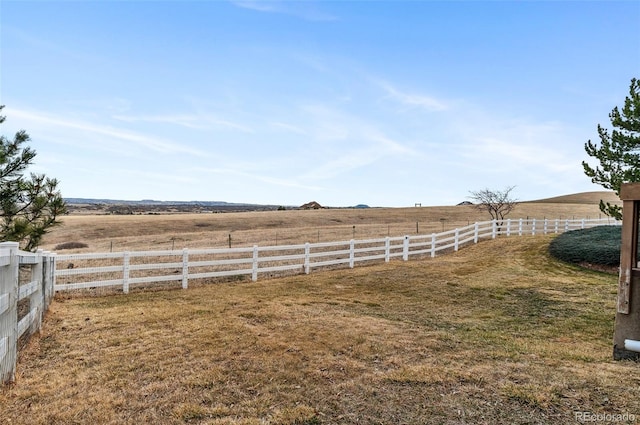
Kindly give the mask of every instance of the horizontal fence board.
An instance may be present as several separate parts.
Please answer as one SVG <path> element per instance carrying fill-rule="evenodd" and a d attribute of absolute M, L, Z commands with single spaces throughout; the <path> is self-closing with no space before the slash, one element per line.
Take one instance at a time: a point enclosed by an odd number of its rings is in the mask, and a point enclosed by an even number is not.
<path fill-rule="evenodd" d="M 177 275 L 154 276 L 134 278 L 128 278 L 128 284 L 130 285 L 144 283 L 162 282 L 173 281 L 181 281 L 183 277 L 182 274 L 175 274 Z"/>
<path fill-rule="evenodd" d="M 377 254 L 379 255 L 374 255 L 362 257 L 355 257 L 354 260 L 356 262 L 368 261 L 381 259 L 385 259 L 387 255 L 383 254 Z"/>
<path fill-rule="evenodd" d="M 148 270 L 165 269 L 174 269 L 183 267 L 183 262 L 175 263 L 164 263 L 144 264 L 140 264 L 130 265 L 129 268 L 130 271 Z M 122 267 L 119 268 L 122 269 Z"/>
<path fill-rule="evenodd" d="M 62 277 L 66 276 L 70 276 L 86 274 L 94 274 L 101 273 L 118 272 L 123 270 L 123 264 L 118 266 L 92 267 L 82 268 L 78 268 L 64 269 L 56 270 L 56 276 Z"/>
<path fill-rule="evenodd" d="M 259 262 L 280 261 L 301 260 L 305 259 L 305 253 L 300 253 L 302 254 L 284 255 L 280 256 L 260 257 L 258 259 Z"/>
<path fill-rule="evenodd" d="M 4 294 L 0 295 L 0 316 L 4 313 L 9 310 L 9 294 Z"/>
<path fill-rule="evenodd" d="M 29 313 L 22 318 L 18 323 L 18 327 L 17 338 L 20 338 L 29 328 L 35 319 L 37 313 L 37 309 L 32 309 Z"/>
<path fill-rule="evenodd" d="M 0 339 L 0 362 L 1 364 L 8 351 L 8 337 L 3 337 L 1 338 Z"/>
<path fill-rule="evenodd" d="M 442 251 L 456 250 L 465 245 L 500 236 L 531 235 L 561 232 L 604 224 L 621 224 L 610 220 L 570 220 L 508 219 L 501 221 L 487 221 L 437 233 L 399 236 L 358 240 L 348 240 L 287 245 L 241 247 L 237 248 L 184 249 L 180 250 L 129 252 L 98 254 L 71 254 L 57 256 L 58 261 L 122 259 L 122 264 L 113 266 L 77 268 L 56 270 L 55 276 L 68 280 L 55 286 L 56 290 L 87 288 L 96 288 L 104 286 L 124 286 L 142 283 L 157 283 L 182 280 L 185 288 L 189 279 L 196 279 L 248 275 L 252 275 L 255 281 L 258 274 L 281 271 L 299 270 L 307 273 L 313 268 L 350 264 L 352 268 L 356 262 L 361 262 L 401 258 L 406 259 L 420 255 L 434 256 Z M 104 281 L 72 282 L 71 277 L 78 275 L 86 275 L 104 273 L 108 279 Z M 145 276 L 139 272 L 158 270 L 157 276 Z M 151 258 L 147 263 L 141 263 L 134 258 Z M 162 274 L 162 269 L 171 269 L 171 274 Z M 164 262 L 165 258 L 180 260 Z M 249 268 L 237 268 L 243 266 L 253 265 Z M 114 274 L 121 278 L 112 280 Z M 130 276 L 132 272 L 137 272 L 135 277 Z"/>
<path fill-rule="evenodd" d="M 298 270 L 302 270 L 303 266 L 302 264 L 293 264 L 295 265 L 290 265 L 272 266 L 260 268 L 256 271 L 259 273 L 262 273 L 278 271 Z"/>
<path fill-rule="evenodd" d="M 19 292 L 18 299 L 21 300 L 31 295 L 39 290 L 39 282 L 37 281 L 32 281 L 28 283 L 23 285 L 19 285 Z"/>
<path fill-rule="evenodd" d="M 54 287 L 55 291 L 67 290 L 82 289 L 96 288 L 114 286 L 123 286 L 123 279 L 111 279 L 113 280 L 93 281 L 81 282 L 77 283 L 57 284 Z"/>
<path fill-rule="evenodd" d="M 334 251 L 316 252 L 312 252 L 309 254 L 310 258 L 318 258 L 332 256 L 349 255 L 351 251 L 349 249 L 345 250 Z"/>
<path fill-rule="evenodd" d="M 124 258 L 124 252 L 117 252 L 115 253 L 89 253 L 67 254 L 57 254 L 55 258 L 59 261 L 84 260 L 99 259 L 111 259 Z"/>
<path fill-rule="evenodd" d="M 224 277 L 246 275 L 250 275 L 254 272 L 252 269 L 242 269 L 238 270 L 231 270 L 211 272 L 195 273 L 189 273 L 188 276 L 191 279 L 209 278 L 218 277 Z"/>

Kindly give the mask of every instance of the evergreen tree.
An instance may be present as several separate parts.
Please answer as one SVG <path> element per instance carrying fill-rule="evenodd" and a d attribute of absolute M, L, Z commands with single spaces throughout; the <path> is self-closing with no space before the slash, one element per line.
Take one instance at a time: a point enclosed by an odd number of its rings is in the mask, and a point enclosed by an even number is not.
<path fill-rule="evenodd" d="M 66 213 L 66 205 L 58 189 L 58 181 L 41 174 L 31 173 L 28 179 L 23 175 L 36 155 L 35 151 L 25 144 L 30 141 L 30 136 L 23 130 L 19 130 L 11 140 L 0 134 L 0 241 L 15 241 L 20 243 L 20 248 L 29 251 L 35 250 L 48 229 L 59 223 L 57 219 L 60 215 Z M 4 123 L 6 117 L 0 115 L 0 124 Z M 0 113 L 5 106 L 0 104 Z"/>
<path fill-rule="evenodd" d="M 585 174 L 595 183 L 614 191 L 618 196 L 622 183 L 635 182 L 640 182 L 640 80 L 633 78 L 630 85 L 629 96 L 625 98 L 624 106 L 621 111 L 616 106 L 609 115 L 614 130 L 609 134 L 608 130 L 598 125 L 597 130 L 601 141 L 599 147 L 590 140 L 585 144 L 585 149 L 588 155 L 598 160 L 600 165 L 593 168 L 586 161 L 582 162 Z M 622 219 L 622 207 L 618 205 L 613 205 L 600 200 L 600 209 L 606 214 L 617 219 Z"/>

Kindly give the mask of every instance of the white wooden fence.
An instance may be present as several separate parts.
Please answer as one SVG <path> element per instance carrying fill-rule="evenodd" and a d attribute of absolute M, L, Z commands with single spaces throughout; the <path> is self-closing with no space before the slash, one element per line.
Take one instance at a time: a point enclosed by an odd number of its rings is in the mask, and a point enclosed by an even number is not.
<path fill-rule="evenodd" d="M 0 246 L 0 383 L 14 381 L 19 339 L 23 336 L 27 337 L 40 329 L 44 313 L 48 308 L 54 292 L 55 254 L 44 252 L 40 250 L 36 253 L 20 251 L 17 242 L 2 242 Z M 20 314 L 19 310 L 25 310 L 24 314 Z"/>
<path fill-rule="evenodd" d="M 190 280 L 238 276 L 250 276 L 254 282 L 260 275 L 303 273 L 309 274 L 311 270 L 323 267 L 348 266 L 352 268 L 358 263 L 380 261 L 387 262 L 394 258 L 401 258 L 405 261 L 417 256 L 435 256 L 439 252 L 448 250 L 457 251 L 461 246 L 502 235 L 507 236 L 557 233 L 596 226 L 621 224 L 612 219 L 548 220 L 525 219 L 513 220 L 509 219 L 500 222 L 494 221 L 479 222 L 468 226 L 444 232 L 425 235 L 410 235 L 374 239 L 302 244 L 295 245 L 214 249 L 193 249 L 135 252 L 64 254 L 56 255 L 55 291 L 108 288 L 128 293 L 131 287 L 144 285 L 171 284 L 187 288 Z"/>
<path fill-rule="evenodd" d="M 360 240 L 278 246 L 192 250 L 77 254 L 58 254 L 39 251 L 35 253 L 20 251 L 16 242 L 0 242 L 0 383 L 14 381 L 19 339 L 32 334 L 40 329 L 43 317 L 55 291 L 107 288 L 112 288 L 128 293 L 131 286 L 172 282 L 187 289 L 189 280 L 250 275 L 255 282 L 260 274 L 285 273 L 309 273 L 315 268 L 348 266 L 352 268 L 359 262 L 389 261 L 395 257 L 406 261 L 415 256 L 435 256 L 439 251 L 457 251 L 461 246 L 502 235 L 507 236 L 555 233 L 603 225 L 621 224 L 609 219 L 555 220 L 512 220 L 480 222 L 469 226 L 440 233 Z"/>

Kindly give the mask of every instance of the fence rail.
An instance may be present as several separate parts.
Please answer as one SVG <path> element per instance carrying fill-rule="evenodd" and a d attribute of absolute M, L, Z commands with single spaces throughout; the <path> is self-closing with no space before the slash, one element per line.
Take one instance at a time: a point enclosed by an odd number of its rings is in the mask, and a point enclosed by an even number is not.
<path fill-rule="evenodd" d="M 64 254 L 56 255 L 55 291 L 107 288 L 128 293 L 130 288 L 142 285 L 175 284 L 187 289 L 190 280 L 239 276 L 250 276 L 254 282 L 261 275 L 279 273 L 310 273 L 313 269 L 346 266 L 353 268 L 358 263 L 381 261 L 388 262 L 396 257 L 406 261 L 415 256 L 434 256 L 443 251 L 457 251 L 461 246 L 500 236 L 531 235 L 557 233 L 603 225 L 620 225 L 619 221 L 606 219 L 567 219 L 545 220 L 527 219 L 478 222 L 467 226 L 439 233 L 420 235 L 410 235 L 372 239 L 300 244 L 295 245 L 209 249 L 193 249 L 135 252 Z"/>
<path fill-rule="evenodd" d="M 346 266 L 353 268 L 358 263 L 381 261 L 388 262 L 397 257 L 405 261 L 417 256 L 435 257 L 438 252 L 457 251 L 461 246 L 500 236 L 531 235 L 553 233 L 621 223 L 610 219 L 554 220 L 510 220 L 480 222 L 464 227 L 440 233 L 359 240 L 300 244 L 283 246 L 259 246 L 224 249 L 204 249 L 108 253 L 58 254 L 40 251 L 33 253 L 20 251 L 16 242 L 0 242 L 0 378 L 2 383 L 14 381 L 19 339 L 27 337 L 40 329 L 43 318 L 55 291 L 109 288 L 128 293 L 132 286 L 171 283 L 187 288 L 190 280 L 248 275 L 255 282 L 260 274 L 285 273 L 310 273 L 312 269 Z"/>
<path fill-rule="evenodd" d="M 0 379 L 3 384 L 14 380 L 18 348 L 18 342 L 21 337 L 27 337 L 40 329 L 44 312 L 47 310 L 54 292 L 55 254 L 41 251 L 34 253 L 19 251 L 17 242 L 2 242 L 0 246 Z"/>

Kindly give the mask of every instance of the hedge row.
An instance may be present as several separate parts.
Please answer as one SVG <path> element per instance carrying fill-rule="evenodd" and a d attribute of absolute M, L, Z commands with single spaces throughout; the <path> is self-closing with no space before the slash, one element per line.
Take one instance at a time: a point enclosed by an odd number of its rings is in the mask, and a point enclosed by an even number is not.
<path fill-rule="evenodd" d="M 564 233 L 553 239 L 549 246 L 549 251 L 552 256 L 566 262 L 578 264 L 582 263 L 586 263 L 610 266 L 619 266 L 620 256 L 621 232 L 621 226 L 599 226 L 592 228 L 572 231 Z"/>

